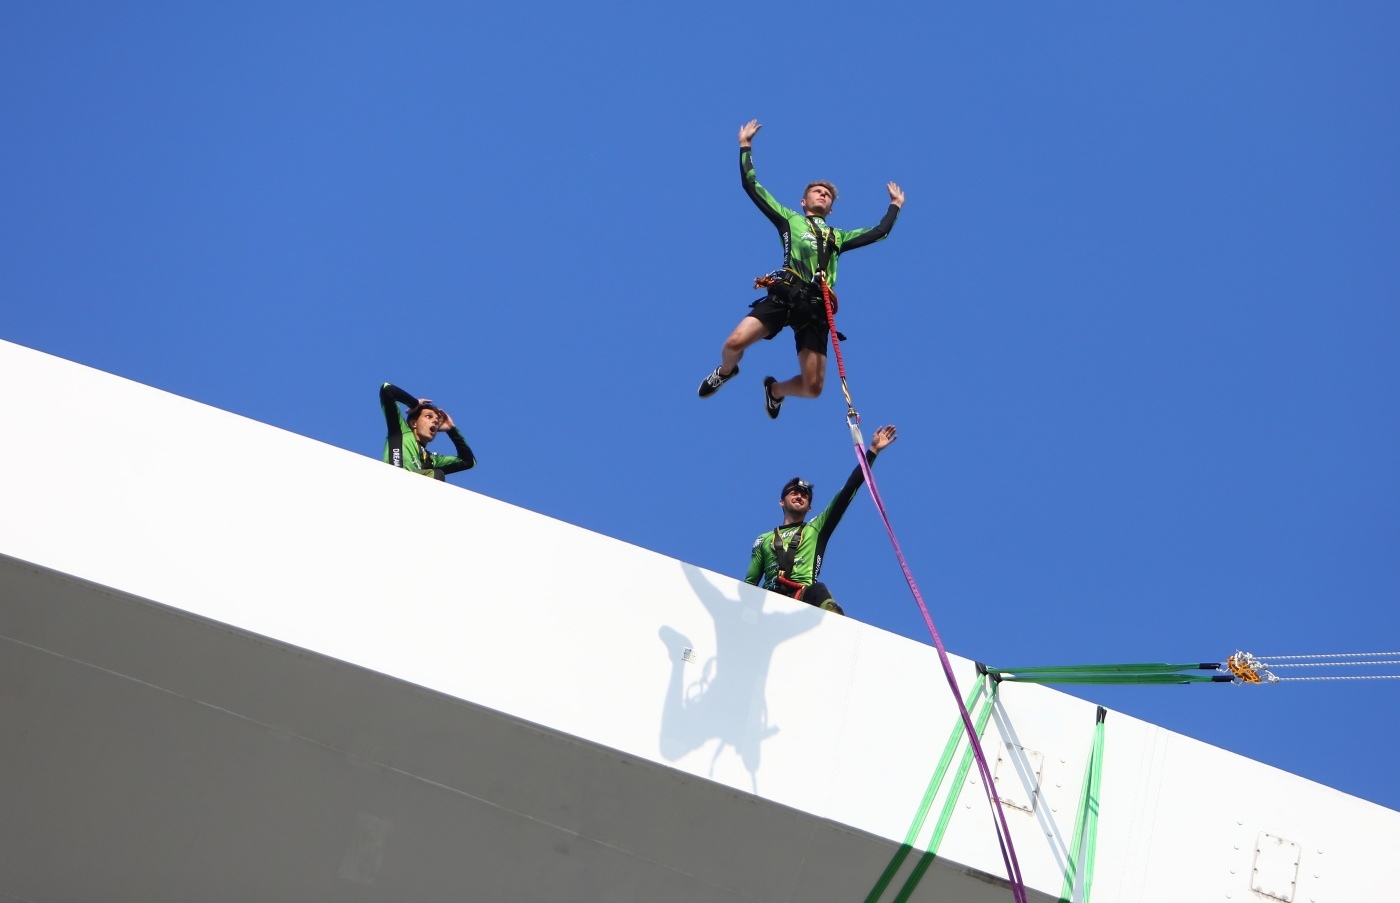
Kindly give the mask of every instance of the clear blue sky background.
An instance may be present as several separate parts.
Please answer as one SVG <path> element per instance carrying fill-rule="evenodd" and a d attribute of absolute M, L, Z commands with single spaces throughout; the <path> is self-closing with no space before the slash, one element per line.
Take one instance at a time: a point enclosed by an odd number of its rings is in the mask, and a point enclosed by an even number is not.
<path fill-rule="evenodd" d="M 812 177 L 838 183 L 837 226 L 873 225 L 894 178 L 909 198 L 892 238 L 843 260 L 841 317 L 853 390 L 867 427 L 894 421 L 901 434 L 877 470 L 903 544 L 951 650 L 996 665 L 1220 659 L 1239 647 L 1263 654 L 1400 650 L 1400 354 L 1400 8 L 1392 3 L 1181 3 L 1157 10 L 1096 4 L 423 4 L 9 4 L 0 17 L 0 336 L 375 457 L 383 438 L 375 391 L 383 379 L 440 401 L 461 423 L 482 464 L 455 484 L 738 577 L 754 536 L 777 523 L 779 486 L 802 473 L 826 500 L 854 464 L 839 391 L 787 406 L 775 424 L 761 410 L 761 377 L 795 371 L 788 337 L 752 349 L 737 380 L 703 403 L 694 391 L 751 299 L 750 280 L 780 262 L 775 232 L 739 189 L 735 131 L 752 116 L 765 123 L 754 153 L 761 181 L 793 206 Z M 1391 767 L 1400 680 L 1275 686 L 1082 689 L 1088 699 L 1399 809 L 1400 772 Z M 824 575 L 853 617 L 928 642 L 869 499 L 860 498 L 835 536 Z M 80 458 L 102 448 L 79 424 L 56 444 Z M 174 424 L 150 425 L 196 462 Z M 910 709 L 944 688 L 908 686 Z"/>

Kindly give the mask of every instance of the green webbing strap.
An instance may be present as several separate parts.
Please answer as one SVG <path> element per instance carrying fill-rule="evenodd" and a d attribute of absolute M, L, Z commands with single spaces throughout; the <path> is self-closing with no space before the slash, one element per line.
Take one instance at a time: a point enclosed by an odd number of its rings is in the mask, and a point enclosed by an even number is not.
<path fill-rule="evenodd" d="M 1217 673 L 1182 673 L 1203 671 L 1219 672 L 1220 663 L 1139 663 L 1065 666 L 1042 666 L 1023 668 L 985 668 L 986 672 L 998 681 L 1050 684 L 1182 684 L 1200 682 L 1233 682 L 1233 676 Z"/>
<path fill-rule="evenodd" d="M 884 870 L 867 898 L 865 903 L 876 903 L 908 856 L 926 820 L 934 799 L 965 731 L 959 719 L 953 728 L 902 844 Z M 965 708 L 971 709 L 979 695 L 986 691 L 989 681 L 978 679 L 965 701 Z"/>
<path fill-rule="evenodd" d="M 1219 663 L 1184 663 L 1178 664 L 1149 662 L 1144 663 L 1050 666 L 1039 666 L 1020 668 L 987 668 L 990 673 L 1012 672 L 1017 673 L 1164 673 L 1193 670 L 1214 670 L 1220 667 Z"/>
<path fill-rule="evenodd" d="M 1056 675 L 1033 675 L 1007 674 L 997 676 L 999 680 L 1010 682 L 1045 684 L 1126 684 L 1157 685 L 1199 683 L 1232 683 L 1234 679 L 1227 675 L 1157 674 L 1131 675 L 1080 675 L 1076 674 Z"/>
<path fill-rule="evenodd" d="M 1089 903 L 1093 877 L 1101 780 L 1106 709 L 1098 706 L 1093 744 L 1086 766 L 1083 789 L 1071 837 L 1065 874 L 1059 899 L 1060 903 L 1071 903 L 1080 860 L 1083 862 L 1082 903 Z"/>
<path fill-rule="evenodd" d="M 970 744 L 965 750 L 938 819 L 927 851 L 923 853 L 901 890 L 895 898 L 894 903 L 907 903 L 934 860 L 944 837 L 972 764 L 973 751 Z M 997 686 L 994 681 L 990 692 L 976 716 L 976 734 L 981 738 L 995 705 Z"/>

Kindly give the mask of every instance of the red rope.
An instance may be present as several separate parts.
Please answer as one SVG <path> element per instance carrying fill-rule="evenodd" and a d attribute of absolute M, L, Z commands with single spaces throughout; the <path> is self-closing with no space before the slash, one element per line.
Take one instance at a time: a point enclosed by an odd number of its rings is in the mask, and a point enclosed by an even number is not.
<path fill-rule="evenodd" d="M 831 337 L 832 343 L 838 366 L 838 372 L 843 391 L 848 407 L 848 419 L 853 417 L 854 421 L 850 424 L 854 430 L 859 421 L 859 417 L 854 408 L 847 383 L 846 373 L 838 336 L 834 323 L 834 310 L 832 296 L 823 274 L 818 279 L 822 291 Z"/>

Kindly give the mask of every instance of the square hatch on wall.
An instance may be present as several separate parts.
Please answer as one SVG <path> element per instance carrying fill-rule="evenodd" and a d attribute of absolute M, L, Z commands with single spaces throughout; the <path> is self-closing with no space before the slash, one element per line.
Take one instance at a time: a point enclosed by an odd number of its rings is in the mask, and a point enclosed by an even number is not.
<path fill-rule="evenodd" d="M 997 794 L 1002 804 L 1030 813 L 1034 812 L 1036 800 L 1039 796 L 1044 757 L 1042 753 L 1002 741 L 993 770 L 993 777 Z"/>
<path fill-rule="evenodd" d="M 1256 845 L 1251 883 L 1251 890 L 1285 903 L 1294 903 L 1301 852 L 1299 844 L 1268 833 L 1261 832 Z"/>

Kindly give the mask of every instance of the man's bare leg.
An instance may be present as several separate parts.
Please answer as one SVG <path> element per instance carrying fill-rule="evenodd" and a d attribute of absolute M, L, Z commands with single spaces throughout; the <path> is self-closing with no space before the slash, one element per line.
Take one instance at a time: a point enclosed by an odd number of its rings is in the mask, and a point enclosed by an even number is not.
<path fill-rule="evenodd" d="M 798 351 L 800 373 L 790 379 L 772 384 L 769 390 L 773 397 L 780 400 L 786 397 L 797 397 L 814 398 L 819 397 L 824 386 L 827 359 L 826 355 L 813 350 L 804 348 Z"/>
<path fill-rule="evenodd" d="M 742 358 L 745 350 L 767 335 L 769 329 L 754 316 L 745 316 L 722 345 L 722 358 L 719 370 L 722 375 L 731 376 Z"/>
<path fill-rule="evenodd" d="M 752 316 L 745 316 L 722 345 L 721 365 L 701 382 L 698 394 L 702 398 L 708 397 L 716 392 L 726 380 L 737 373 L 739 361 L 747 348 L 767 335 L 768 329 L 760 320 Z"/>

